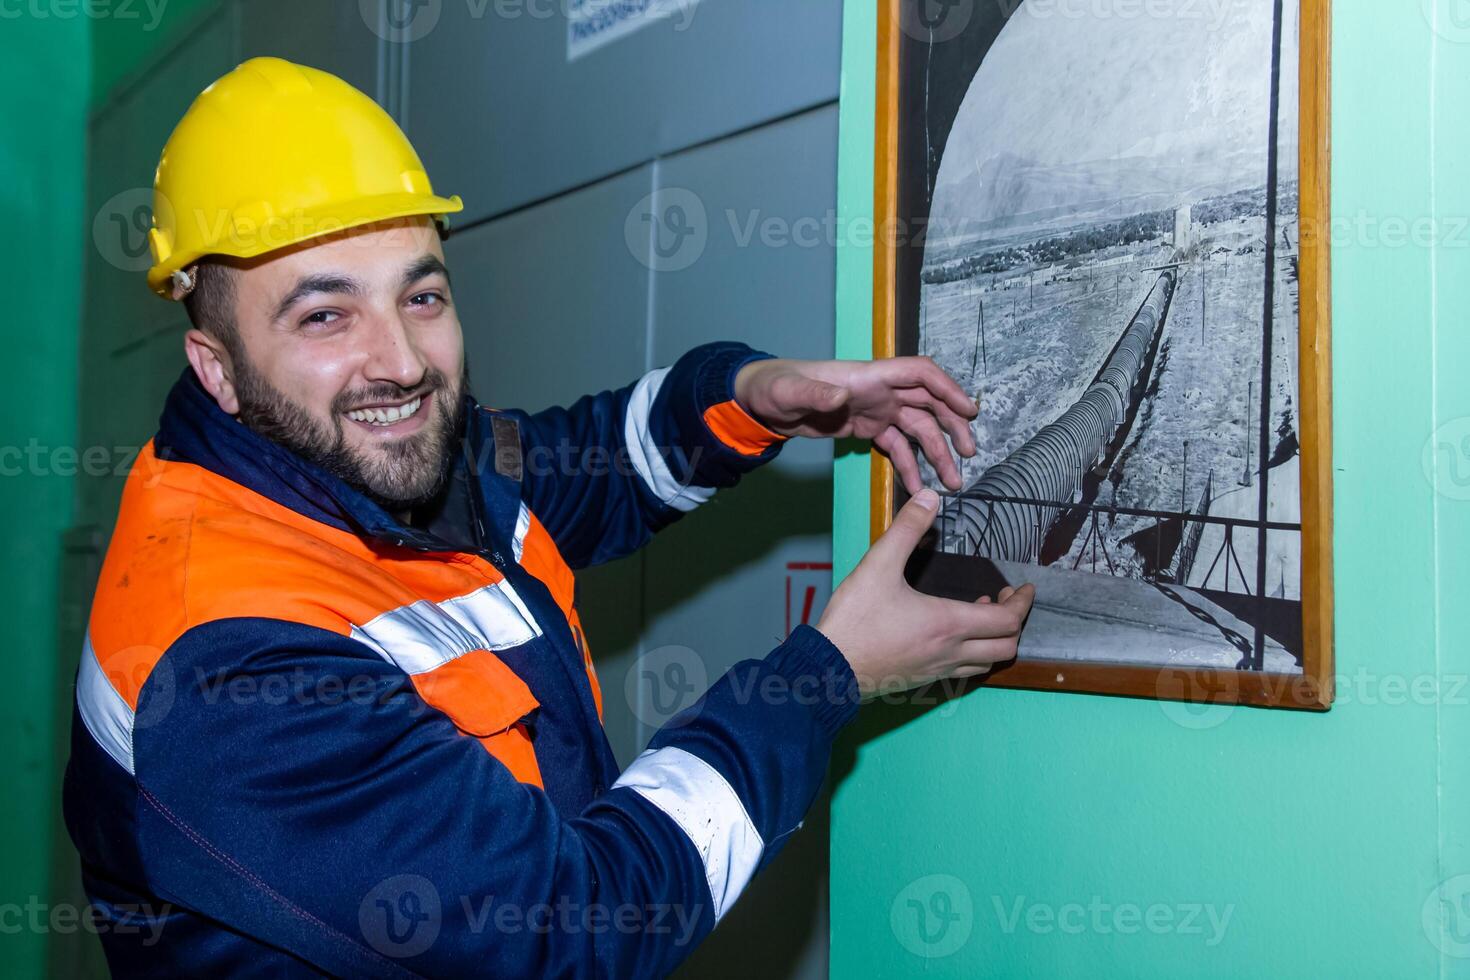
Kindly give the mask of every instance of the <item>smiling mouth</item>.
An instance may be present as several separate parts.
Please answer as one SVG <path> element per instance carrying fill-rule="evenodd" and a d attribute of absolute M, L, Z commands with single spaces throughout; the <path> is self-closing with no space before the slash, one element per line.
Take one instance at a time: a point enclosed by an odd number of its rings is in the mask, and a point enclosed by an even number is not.
<path fill-rule="evenodd" d="M 351 420 L 374 427 L 388 427 L 398 424 L 414 417 L 424 403 L 424 396 L 420 395 L 401 405 L 388 405 L 359 408 L 344 414 Z"/>

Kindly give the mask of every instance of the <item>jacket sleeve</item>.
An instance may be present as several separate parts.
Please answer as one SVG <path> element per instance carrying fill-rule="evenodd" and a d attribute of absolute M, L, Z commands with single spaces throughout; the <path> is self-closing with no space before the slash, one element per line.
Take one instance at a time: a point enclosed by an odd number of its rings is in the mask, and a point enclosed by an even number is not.
<path fill-rule="evenodd" d="M 765 659 L 737 664 L 700 701 L 654 737 L 648 750 L 580 814 L 559 814 L 537 787 L 519 783 L 501 763 L 418 697 L 409 678 L 353 640 L 307 626 L 238 618 L 194 628 L 172 646 L 141 691 L 133 749 L 138 792 L 135 816 L 150 885 L 162 896 L 295 955 L 336 976 L 661 976 L 672 970 L 710 930 L 798 824 L 819 788 L 834 735 L 856 710 L 857 685 L 843 657 L 819 632 L 803 626 Z"/>
<path fill-rule="evenodd" d="M 756 421 L 734 400 L 734 375 L 748 362 L 772 357 L 737 343 L 716 343 L 694 348 L 671 366 L 652 371 L 630 386 L 582 398 L 568 408 L 554 408 L 532 415 L 507 411 L 520 425 L 523 454 L 523 499 L 550 533 L 568 564 L 576 569 L 620 558 L 647 543 L 652 534 L 707 500 L 719 489 L 734 486 L 743 474 L 776 457 L 783 439 Z"/>

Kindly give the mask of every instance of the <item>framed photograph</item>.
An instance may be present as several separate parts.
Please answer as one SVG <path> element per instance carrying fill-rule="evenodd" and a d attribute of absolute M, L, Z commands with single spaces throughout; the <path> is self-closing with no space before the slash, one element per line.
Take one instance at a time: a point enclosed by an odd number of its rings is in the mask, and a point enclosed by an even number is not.
<path fill-rule="evenodd" d="M 962 461 L 963 489 L 949 492 L 926 467 L 925 481 L 944 495 L 936 527 L 910 565 L 910 579 L 926 592 L 971 600 L 1026 581 L 1038 591 L 1016 660 L 988 674 L 988 685 L 1325 710 L 1333 699 L 1329 274 L 1329 0 L 1110 0 L 879 0 L 874 356 L 928 355 L 978 396 L 977 457 Z M 887 461 L 874 453 L 872 533 L 880 535 L 905 497 Z"/>

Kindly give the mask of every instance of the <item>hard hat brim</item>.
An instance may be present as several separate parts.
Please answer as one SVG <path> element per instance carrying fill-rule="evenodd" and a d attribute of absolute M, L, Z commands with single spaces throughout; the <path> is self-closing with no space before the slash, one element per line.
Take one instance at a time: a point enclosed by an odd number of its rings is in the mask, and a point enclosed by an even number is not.
<path fill-rule="evenodd" d="M 254 258 L 347 230 L 379 222 L 420 215 L 429 216 L 447 228 L 447 215 L 464 210 L 462 200 L 456 195 L 445 197 L 412 193 L 375 196 L 277 216 L 257 226 L 234 217 L 224 222 L 225 232 L 206 247 L 173 253 L 149 269 L 147 277 L 148 285 L 158 296 L 173 299 L 171 275 L 211 254 L 243 259 Z M 196 216 L 203 224 L 208 222 L 209 216 Z"/>

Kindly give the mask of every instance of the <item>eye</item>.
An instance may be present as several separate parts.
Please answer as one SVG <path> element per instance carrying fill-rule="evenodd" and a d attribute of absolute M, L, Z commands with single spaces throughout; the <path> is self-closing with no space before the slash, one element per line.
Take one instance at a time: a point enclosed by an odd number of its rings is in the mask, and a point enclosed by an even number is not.
<path fill-rule="evenodd" d="M 428 291 L 415 295 L 409 299 L 410 305 L 417 306 L 422 308 L 431 309 L 436 306 L 442 306 L 445 301 L 441 293 L 434 291 Z"/>
<path fill-rule="evenodd" d="M 309 328 L 329 325 L 341 317 L 340 313 L 334 310 L 316 310 L 304 317 L 301 322 L 301 326 Z"/>

